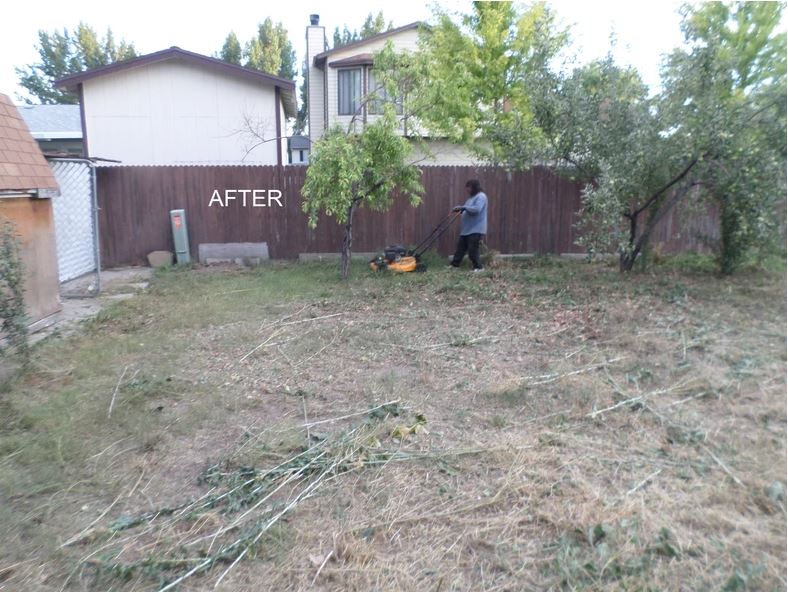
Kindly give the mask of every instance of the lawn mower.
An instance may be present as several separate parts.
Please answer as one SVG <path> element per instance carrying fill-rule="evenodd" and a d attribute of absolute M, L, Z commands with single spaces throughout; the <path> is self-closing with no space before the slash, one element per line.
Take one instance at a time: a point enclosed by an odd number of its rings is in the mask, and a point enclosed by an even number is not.
<path fill-rule="evenodd" d="M 375 271 L 386 270 L 401 273 L 417 271 L 421 272 L 426 271 L 426 266 L 420 259 L 448 229 L 462 212 L 452 212 L 441 221 L 424 240 L 412 249 L 408 249 L 402 245 L 391 245 L 385 248 L 383 254 L 377 256 L 369 262 L 370 268 Z"/>

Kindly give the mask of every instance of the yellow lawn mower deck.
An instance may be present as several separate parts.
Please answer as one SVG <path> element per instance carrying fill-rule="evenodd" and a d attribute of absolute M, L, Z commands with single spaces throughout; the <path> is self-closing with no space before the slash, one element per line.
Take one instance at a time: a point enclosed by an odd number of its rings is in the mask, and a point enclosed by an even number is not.
<path fill-rule="evenodd" d="M 385 248 L 383 254 L 377 256 L 368 263 L 373 272 L 387 270 L 397 273 L 405 273 L 417 271 L 421 272 L 426 271 L 426 266 L 421 260 L 422 255 L 444 234 L 461 213 L 459 212 L 452 212 L 438 224 L 432 232 L 413 249 L 408 249 L 402 245 L 391 245 Z"/>

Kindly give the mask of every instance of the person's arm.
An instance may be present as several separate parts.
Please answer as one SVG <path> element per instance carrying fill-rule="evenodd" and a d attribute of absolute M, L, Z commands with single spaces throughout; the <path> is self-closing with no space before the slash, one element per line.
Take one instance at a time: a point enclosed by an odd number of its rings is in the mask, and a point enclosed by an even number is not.
<path fill-rule="evenodd" d="M 483 194 L 478 194 L 473 200 L 470 205 L 466 205 L 464 208 L 464 211 L 471 215 L 476 215 L 480 213 L 486 203 L 486 196 Z"/>

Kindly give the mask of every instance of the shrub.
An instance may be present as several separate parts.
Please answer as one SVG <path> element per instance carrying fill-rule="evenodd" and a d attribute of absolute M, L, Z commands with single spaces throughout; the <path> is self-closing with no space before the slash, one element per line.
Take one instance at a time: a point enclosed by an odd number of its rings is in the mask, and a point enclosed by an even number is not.
<path fill-rule="evenodd" d="M 14 226 L 12 222 L 6 219 L 0 219 L 0 339 L 0 356 L 5 356 L 14 351 L 26 361 L 28 355 L 27 334 L 27 320 L 24 301 L 24 269 L 19 250 L 19 239 Z"/>

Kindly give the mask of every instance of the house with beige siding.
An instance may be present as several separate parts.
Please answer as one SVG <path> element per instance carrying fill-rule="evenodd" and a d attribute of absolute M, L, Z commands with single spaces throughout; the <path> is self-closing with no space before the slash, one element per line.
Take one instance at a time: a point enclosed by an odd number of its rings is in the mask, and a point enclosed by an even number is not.
<path fill-rule="evenodd" d="M 372 37 L 332 49 L 328 48 L 324 27 L 319 24 L 319 15 L 310 15 L 310 24 L 306 30 L 306 47 L 308 114 L 309 139 L 312 143 L 319 139 L 327 129 L 335 125 L 363 125 L 376 119 L 379 107 L 373 103 L 362 99 L 377 88 L 373 68 L 374 54 L 383 49 L 387 42 L 391 42 L 396 52 L 413 52 L 417 50 L 421 23 L 416 22 L 386 31 Z M 472 157 L 463 149 L 442 139 L 428 138 L 428 144 L 435 159 L 423 161 L 422 165 L 475 165 Z"/>
<path fill-rule="evenodd" d="M 287 163 L 286 119 L 296 116 L 295 83 L 291 81 L 178 48 L 172 48 L 79 73 L 56 81 L 57 88 L 69 90 L 79 97 L 85 156 L 116 160 L 124 164 L 145 165 L 181 164 L 246 164 L 269 165 Z"/>

